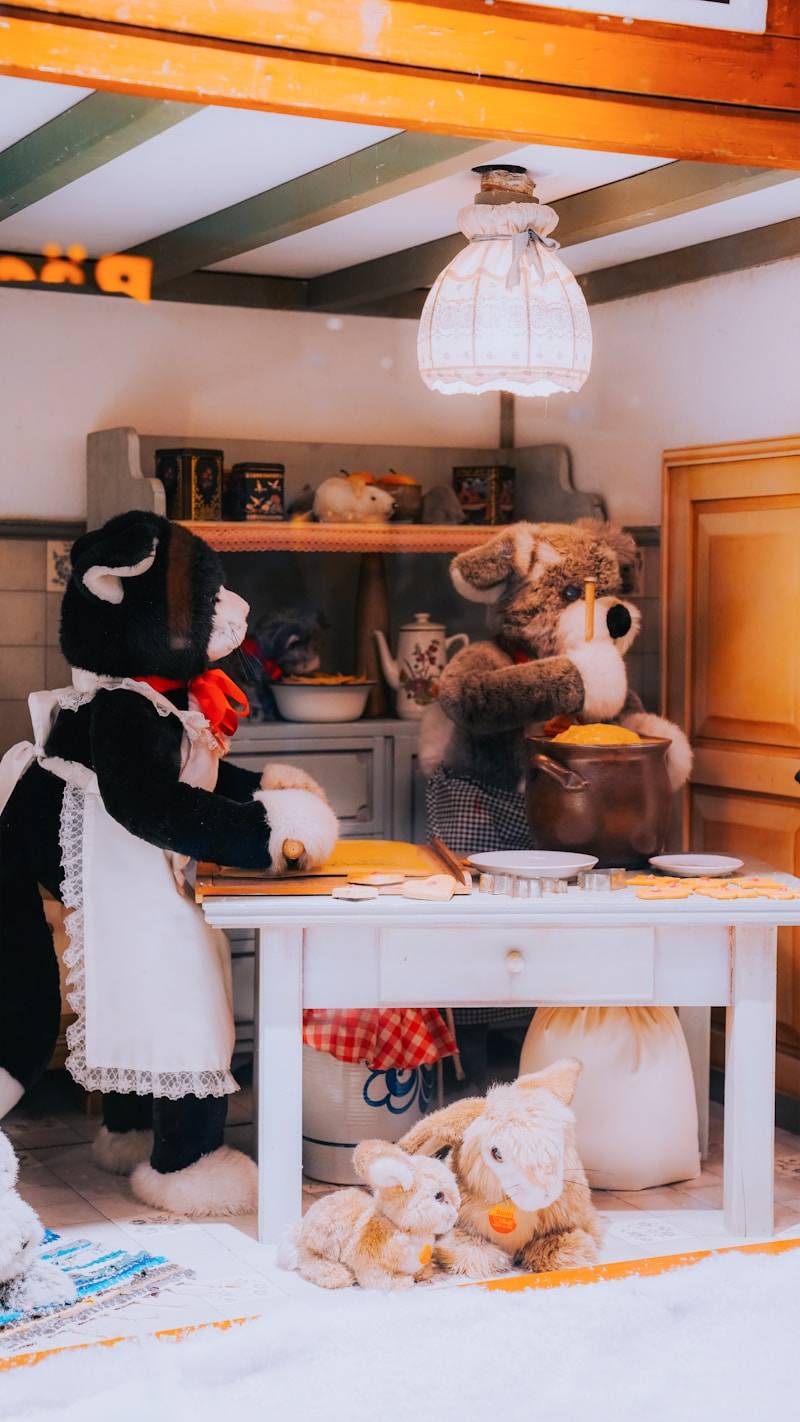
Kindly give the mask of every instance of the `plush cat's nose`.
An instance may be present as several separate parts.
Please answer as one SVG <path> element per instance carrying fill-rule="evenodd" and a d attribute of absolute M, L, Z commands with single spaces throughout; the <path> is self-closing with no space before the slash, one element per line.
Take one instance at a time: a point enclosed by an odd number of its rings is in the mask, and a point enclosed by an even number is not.
<path fill-rule="evenodd" d="M 631 615 L 623 603 L 616 603 L 608 610 L 606 619 L 608 631 L 612 639 L 617 639 L 625 636 L 630 630 L 632 623 Z"/>

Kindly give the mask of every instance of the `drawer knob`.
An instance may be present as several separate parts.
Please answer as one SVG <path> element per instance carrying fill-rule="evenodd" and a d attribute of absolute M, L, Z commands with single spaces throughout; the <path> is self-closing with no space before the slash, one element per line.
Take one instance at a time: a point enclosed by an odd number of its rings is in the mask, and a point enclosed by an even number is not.
<path fill-rule="evenodd" d="M 517 949 L 510 949 L 506 954 L 506 964 L 509 974 L 516 975 L 523 971 L 525 961 L 523 953 Z"/>

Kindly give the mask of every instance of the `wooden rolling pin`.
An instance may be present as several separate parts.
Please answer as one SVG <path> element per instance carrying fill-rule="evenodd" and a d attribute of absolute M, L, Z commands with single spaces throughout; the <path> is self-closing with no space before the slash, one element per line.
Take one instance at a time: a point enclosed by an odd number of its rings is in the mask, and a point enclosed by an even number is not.
<path fill-rule="evenodd" d="M 283 842 L 282 851 L 288 869 L 297 868 L 301 859 L 305 852 L 305 847 L 303 843 L 297 840 L 287 839 Z"/>
<path fill-rule="evenodd" d="M 594 620 L 597 579 L 589 576 L 585 581 L 585 641 L 593 641 L 594 631 Z"/>

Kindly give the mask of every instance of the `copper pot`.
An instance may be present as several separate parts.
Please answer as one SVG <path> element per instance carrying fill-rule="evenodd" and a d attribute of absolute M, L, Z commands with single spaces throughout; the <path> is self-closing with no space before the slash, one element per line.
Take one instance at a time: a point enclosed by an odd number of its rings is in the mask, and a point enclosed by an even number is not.
<path fill-rule="evenodd" d="M 637 867 L 664 851 L 671 814 L 671 794 L 666 765 L 667 739 L 643 738 L 640 744 L 597 746 L 572 744 L 541 737 L 528 737 L 526 804 L 532 848 L 595 854 L 602 866 Z"/>

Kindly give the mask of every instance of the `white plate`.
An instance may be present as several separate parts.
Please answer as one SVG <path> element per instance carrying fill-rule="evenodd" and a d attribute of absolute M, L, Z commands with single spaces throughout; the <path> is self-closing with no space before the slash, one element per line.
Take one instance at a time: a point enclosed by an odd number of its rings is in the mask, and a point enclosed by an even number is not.
<path fill-rule="evenodd" d="M 671 855 L 650 858 L 649 863 L 657 870 L 682 877 L 717 876 L 726 876 L 742 868 L 744 862 L 738 858 L 716 855 L 694 854 Z"/>
<path fill-rule="evenodd" d="M 558 851 L 502 851 L 470 855 L 468 862 L 474 867 L 485 872 L 510 874 L 526 878 L 569 878 L 577 876 L 580 871 L 592 869 L 598 862 L 597 857 Z"/>

